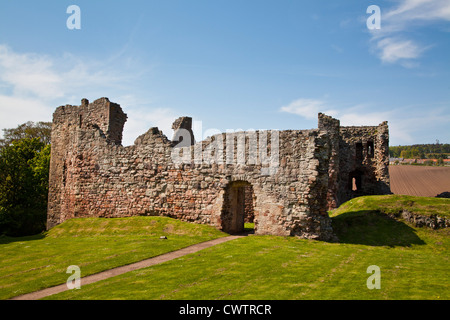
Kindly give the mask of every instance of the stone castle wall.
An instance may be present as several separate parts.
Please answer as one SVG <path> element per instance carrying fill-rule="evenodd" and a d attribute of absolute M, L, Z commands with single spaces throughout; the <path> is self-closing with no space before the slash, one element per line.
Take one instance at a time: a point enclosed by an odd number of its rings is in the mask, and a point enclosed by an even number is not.
<path fill-rule="evenodd" d="M 169 140 L 158 128 L 152 128 L 136 139 L 135 144 L 124 148 L 121 144 L 123 126 L 127 117 L 119 106 L 102 97 L 90 104 L 85 98 L 80 106 L 60 106 L 54 113 L 53 120 L 47 229 L 73 217 L 119 217 L 141 215 L 163 215 L 187 221 L 212 225 L 231 233 L 243 231 L 243 221 L 253 214 L 256 234 L 295 235 L 305 238 L 328 240 L 332 237 L 331 223 L 327 211 L 359 193 L 389 193 L 389 178 L 387 168 L 387 123 L 376 127 L 345 128 L 339 126 L 339 121 L 319 113 L 319 128 L 312 130 L 260 131 L 219 134 L 197 143 L 192 136 L 191 119 L 187 117 L 178 118 L 173 125 L 175 132 L 173 140 Z M 349 190 L 349 176 L 356 173 L 362 171 L 358 190 Z M 353 155 L 356 141 L 362 141 L 363 158 L 361 163 Z M 363 157 L 368 141 L 373 144 L 374 156 Z"/>

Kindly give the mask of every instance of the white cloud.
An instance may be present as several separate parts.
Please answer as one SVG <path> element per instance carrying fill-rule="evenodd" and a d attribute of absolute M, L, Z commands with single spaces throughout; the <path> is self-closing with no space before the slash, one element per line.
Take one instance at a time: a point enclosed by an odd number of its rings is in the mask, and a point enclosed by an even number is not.
<path fill-rule="evenodd" d="M 130 65 L 127 59 L 123 59 L 127 65 L 123 66 L 113 58 L 102 61 L 96 61 L 88 59 L 83 59 L 67 53 L 60 57 L 31 53 L 18 53 L 6 45 L 0 43 L 0 128 L 11 128 L 28 121 L 51 121 L 53 112 L 59 105 L 72 104 L 79 104 L 82 97 L 91 100 L 106 96 L 118 103 L 124 108 L 137 108 L 136 114 L 133 110 L 127 125 L 132 128 L 129 132 L 124 132 L 124 136 L 134 135 L 132 143 L 137 136 L 146 132 L 151 125 L 161 127 L 166 133 L 170 128 L 172 115 L 170 109 L 155 109 L 148 112 L 144 110 L 143 105 L 136 102 L 140 99 L 129 93 L 131 87 L 147 69 Z"/>
<path fill-rule="evenodd" d="M 419 57 L 426 48 L 421 47 L 416 43 L 411 40 L 404 40 L 392 38 L 385 38 L 378 41 L 377 48 L 380 49 L 380 59 L 384 62 L 393 63 L 403 59 L 415 59 Z"/>
<path fill-rule="evenodd" d="M 151 127 L 156 127 L 164 133 L 169 140 L 171 140 L 173 135 L 172 124 L 178 116 L 175 111 L 169 108 L 150 108 L 131 108 L 126 110 L 128 117 L 127 121 L 125 124 L 123 135 L 123 146 L 132 145 L 137 137 L 143 134 Z"/>
<path fill-rule="evenodd" d="M 18 54 L 14 52 L 8 47 L 4 45 L 0 45 L 0 79 L 4 85 L 12 88 L 15 95 L 33 95 L 42 98 L 59 97 L 63 96 L 58 87 L 62 79 L 58 74 L 53 71 L 53 62 L 46 56 L 41 56 L 34 54 Z"/>
<path fill-rule="evenodd" d="M 410 22 L 414 20 L 446 20 L 450 21 L 450 2 L 447 0 L 404 0 L 400 2 L 398 7 L 394 9 L 387 12 L 384 18 L 395 20 L 399 23 L 402 21 Z"/>
<path fill-rule="evenodd" d="M 319 100 L 315 99 L 298 99 L 285 106 L 281 107 L 281 111 L 301 116 L 307 119 L 316 119 L 319 112 L 325 113 L 329 115 L 333 115 L 336 114 L 336 111 L 331 109 L 326 111 L 327 108 L 324 101 Z"/>
<path fill-rule="evenodd" d="M 11 128 L 28 121 L 32 121 L 36 122 L 43 121 L 51 121 L 52 114 L 54 110 L 50 106 L 35 99 L 21 98 L 12 96 L 0 95 L 0 129 Z M 3 131 L 1 131 L 0 135 L 3 136 Z"/>
<path fill-rule="evenodd" d="M 441 21 L 450 21 L 450 1 L 446 0 L 400 0 L 397 7 L 390 9 L 381 8 L 381 30 L 370 30 L 372 49 L 384 63 L 398 63 L 406 67 L 413 67 L 419 65 L 415 61 L 421 57 L 426 50 L 433 45 L 420 43 L 416 40 L 411 38 L 411 31 L 426 25 Z"/>
<path fill-rule="evenodd" d="M 114 64 L 114 69 L 102 62 L 83 60 L 77 58 L 69 54 L 64 54 L 63 57 L 51 57 L 47 55 L 40 55 L 33 53 L 17 53 L 7 46 L 0 44 L 0 84 L 2 88 L 9 89 L 13 96 L 23 98 L 33 98 L 45 101 L 53 101 L 59 98 L 67 97 L 82 92 L 86 95 L 91 92 L 96 91 L 107 89 L 115 89 L 123 87 L 126 82 L 135 76 L 132 71 L 124 72 Z"/>
<path fill-rule="evenodd" d="M 370 106 L 362 104 L 346 108 L 339 111 L 329 105 L 324 101 L 316 99 L 307 99 L 301 98 L 290 103 L 289 105 L 281 107 L 280 111 L 298 115 L 309 120 L 316 120 L 320 112 L 339 119 L 342 126 L 362 126 L 366 125 L 373 126 L 377 125 L 389 118 L 391 112 L 370 112 Z"/>
<path fill-rule="evenodd" d="M 390 140 L 392 145 L 401 145 L 419 143 L 414 137 L 419 137 L 425 141 L 433 142 L 438 137 L 434 137 L 435 132 L 432 130 L 444 130 L 450 122 L 450 115 L 448 112 L 448 106 L 430 108 L 424 113 L 424 106 L 409 106 L 387 110 L 375 109 L 373 105 L 367 104 L 361 104 L 350 107 L 344 107 L 336 108 L 321 100 L 309 99 L 297 99 L 288 105 L 280 109 L 281 111 L 297 115 L 309 120 L 316 120 L 319 112 L 322 112 L 335 118 L 340 120 L 341 126 L 376 126 L 385 121 L 388 121 L 390 134 Z"/>
<path fill-rule="evenodd" d="M 345 111 L 341 113 L 337 116 L 342 126 L 376 126 L 383 122 L 388 120 L 391 116 L 391 112 L 364 112 L 364 110 L 360 110 L 360 112 L 356 113 L 345 110 Z"/>

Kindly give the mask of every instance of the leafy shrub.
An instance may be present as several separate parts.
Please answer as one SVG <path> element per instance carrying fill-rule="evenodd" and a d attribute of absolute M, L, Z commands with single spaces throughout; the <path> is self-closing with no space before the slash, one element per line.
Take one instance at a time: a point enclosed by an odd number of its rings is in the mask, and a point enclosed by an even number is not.
<path fill-rule="evenodd" d="M 5 234 L 11 236 L 21 236 L 35 234 L 45 230 L 45 222 L 47 206 L 48 192 L 48 181 L 50 157 L 50 145 L 46 145 L 40 138 L 25 138 L 13 141 L 8 145 L 0 149 L 0 234 Z"/>

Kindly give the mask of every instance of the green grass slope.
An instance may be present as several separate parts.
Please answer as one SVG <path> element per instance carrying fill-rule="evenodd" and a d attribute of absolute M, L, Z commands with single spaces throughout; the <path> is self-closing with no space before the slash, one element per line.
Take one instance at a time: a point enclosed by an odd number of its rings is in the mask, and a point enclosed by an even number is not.
<path fill-rule="evenodd" d="M 404 222 L 389 218 L 385 212 L 391 208 L 387 204 L 418 202 L 417 210 L 447 212 L 448 206 L 439 199 L 402 199 L 396 196 L 388 196 L 387 198 L 365 197 L 353 200 L 331 214 L 334 228 L 341 240 L 340 244 L 300 239 L 294 237 L 250 236 L 225 243 L 158 265 L 132 272 L 50 297 L 48 299 L 237 299 L 281 299 L 285 300 L 310 299 L 399 299 L 403 300 L 418 299 L 450 299 L 450 280 L 448 272 L 450 240 L 448 229 L 434 230 L 426 228 L 416 228 Z M 373 265 L 379 266 L 381 273 L 381 288 L 369 290 L 366 282 L 371 274 L 366 269 Z M 428 201 L 429 208 L 423 203 Z"/>
<path fill-rule="evenodd" d="M 420 245 L 426 243 L 416 234 L 417 229 L 412 226 L 401 219 L 399 213 L 406 210 L 412 213 L 427 216 L 435 215 L 448 218 L 450 215 L 450 199 L 439 198 L 419 197 L 396 195 L 386 195 L 382 196 L 365 196 L 353 199 L 343 204 L 337 209 L 330 212 L 333 224 L 333 228 L 340 241 L 340 242 L 364 244 L 374 246 L 403 246 Z M 449 232 L 445 230 L 440 233 L 447 234 Z"/>
<path fill-rule="evenodd" d="M 66 273 L 67 267 L 74 265 L 81 267 L 81 275 L 85 276 L 116 267 L 128 264 L 172 251 L 198 243 L 227 235 L 210 226 L 188 223 L 165 217 L 131 217 L 113 219 L 89 218 L 73 219 L 55 227 L 46 233 L 37 236 L 17 238 L 0 237 L 0 299 L 4 299 L 56 285 L 65 283 L 70 275 Z M 158 239 L 164 235 L 169 239 L 165 240 Z"/>
<path fill-rule="evenodd" d="M 376 196 L 364 196 L 352 199 L 343 204 L 337 209 L 332 211 L 330 215 L 333 217 L 345 213 L 363 210 L 366 211 L 378 211 L 387 214 L 395 215 L 404 210 L 406 210 L 412 213 L 423 215 L 438 215 L 444 217 L 450 217 L 450 199 L 446 198 L 425 197 L 421 197 L 402 195 L 380 195 Z"/>

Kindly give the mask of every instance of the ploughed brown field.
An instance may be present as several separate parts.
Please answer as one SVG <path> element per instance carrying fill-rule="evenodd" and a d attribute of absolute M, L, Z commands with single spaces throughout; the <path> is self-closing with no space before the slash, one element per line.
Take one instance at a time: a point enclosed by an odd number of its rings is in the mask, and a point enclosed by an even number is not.
<path fill-rule="evenodd" d="M 450 167 L 415 166 L 413 165 L 393 165 L 389 166 L 391 190 L 394 194 L 404 195 L 419 196 L 434 197 L 439 194 L 446 191 L 450 192 Z"/>

